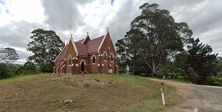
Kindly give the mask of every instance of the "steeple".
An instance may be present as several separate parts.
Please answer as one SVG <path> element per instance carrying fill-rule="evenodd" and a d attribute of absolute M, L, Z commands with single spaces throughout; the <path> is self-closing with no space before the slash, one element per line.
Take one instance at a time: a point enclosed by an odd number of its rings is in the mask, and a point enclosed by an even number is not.
<path fill-rule="evenodd" d="M 63 43 L 62 50 L 65 46 L 65 40 Z"/>
<path fill-rule="evenodd" d="M 82 44 L 86 44 L 90 39 L 89 37 L 89 33 L 87 31 L 87 36 L 86 37 L 82 42 Z"/>

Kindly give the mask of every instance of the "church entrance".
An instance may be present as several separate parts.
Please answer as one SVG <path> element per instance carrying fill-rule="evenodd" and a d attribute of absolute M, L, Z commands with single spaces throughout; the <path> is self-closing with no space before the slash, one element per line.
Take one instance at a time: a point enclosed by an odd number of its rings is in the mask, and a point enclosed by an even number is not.
<path fill-rule="evenodd" d="M 81 65 L 81 71 L 84 71 L 84 62 L 82 60 Z"/>

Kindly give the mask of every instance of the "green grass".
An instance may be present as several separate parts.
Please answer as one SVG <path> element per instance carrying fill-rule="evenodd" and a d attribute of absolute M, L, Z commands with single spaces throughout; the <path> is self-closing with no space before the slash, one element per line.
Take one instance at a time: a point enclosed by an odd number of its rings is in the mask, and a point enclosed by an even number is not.
<path fill-rule="evenodd" d="M 113 75 L 115 74 L 107 75 L 88 74 L 86 75 L 95 79 L 95 80 L 102 79 L 106 79 L 112 82 L 111 86 L 105 88 L 97 87 L 90 87 L 90 84 L 87 84 L 83 87 L 78 87 L 74 82 L 70 82 L 66 79 L 53 81 L 52 78 L 61 76 L 71 76 L 73 75 L 61 74 L 52 74 L 51 76 L 31 75 L 26 76 L 22 76 L 1 80 L 0 81 L 0 111 L 82 111 L 101 112 L 116 111 L 131 112 L 150 111 L 154 112 L 163 111 L 167 110 L 168 108 L 181 102 L 182 97 L 176 94 L 176 90 L 174 87 L 163 84 L 146 79 L 128 75 Z M 164 89 L 165 98 L 167 106 L 163 106 L 161 97 L 160 92 L 160 88 Z M 73 102 L 65 106 L 63 102 L 68 99 L 71 99 Z"/>

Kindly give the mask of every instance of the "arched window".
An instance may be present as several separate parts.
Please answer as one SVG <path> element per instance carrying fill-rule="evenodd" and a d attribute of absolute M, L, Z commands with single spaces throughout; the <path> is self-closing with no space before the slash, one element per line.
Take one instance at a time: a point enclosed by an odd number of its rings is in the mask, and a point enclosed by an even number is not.
<path fill-rule="evenodd" d="M 95 63 L 95 56 L 93 56 L 93 63 Z"/>
<path fill-rule="evenodd" d="M 104 60 L 106 60 L 106 52 L 104 52 Z"/>
<path fill-rule="evenodd" d="M 113 55 L 111 53 L 111 61 L 113 61 Z"/>
<path fill-rule="evenodd" d="M 69 55 L 69 65 L 71 65 L 71 55 Z"/>

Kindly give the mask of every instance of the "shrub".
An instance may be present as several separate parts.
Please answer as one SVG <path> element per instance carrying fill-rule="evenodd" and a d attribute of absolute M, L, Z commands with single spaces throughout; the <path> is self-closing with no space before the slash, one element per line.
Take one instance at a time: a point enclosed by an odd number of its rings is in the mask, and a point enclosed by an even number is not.
<path fill-rule="evenodd" d="M 43 72 L 46 73 L 44 72 L 51 73 L 53 72 L 53 65 L 51 64 L 44 64 L 46 65 L 42 65 L 41 68 L 41 72 Z"/>
<path fill-rule="evenodd" d="M 221 86 L 221 85 L 218 81 L 214 81 L 214 85 L 217 86 Z"/>
<path fill-rule="evenodd" d="M 188 76 L 184 70 L 180 68 L 175 67 L 171 65 L 161 65 L 159 68 L 158 72 L 157 70 L 157 76 L 161 77 L 164 76 L 170 76 L 170 78 L 173 77 L 171 78 L 178 79 L 179 76 L 182 76 L 179 78 L 184 77 L 181 79 L 186 80 L 188 80 Z"/>
<path fill-rule="evenodd" d="M 89 83 L 85 83 L 84 85 L 83 83 L 83 87 L 88 88 L 86 87 L 90 87 L 90 84 Z"/>
<path fill-rule="evenodd" d="M 8 78 L 12 76 L 12 73 L 8 67 L 4 64 L 0 64 L 0 79 Z"/>
<path fill-rule="evenodd" d="M 221 78 L 222 76 L 222 72 L 218 72 L 216 76 L 217 78 Z"/>

